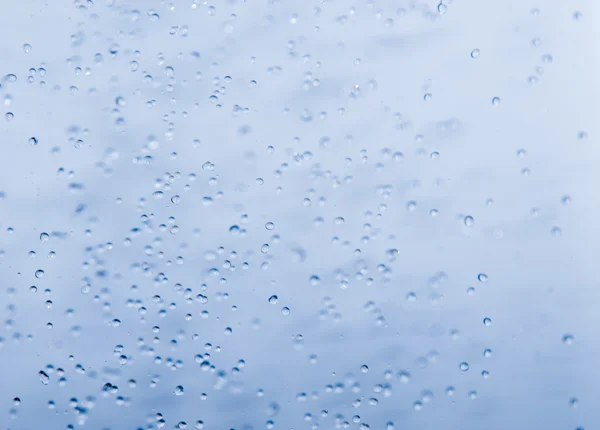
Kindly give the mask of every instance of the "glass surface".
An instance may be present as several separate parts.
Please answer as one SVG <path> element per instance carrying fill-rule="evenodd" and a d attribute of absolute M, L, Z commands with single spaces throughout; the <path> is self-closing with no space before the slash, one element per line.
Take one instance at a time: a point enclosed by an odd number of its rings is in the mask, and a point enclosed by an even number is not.
<path fill-rule="evenodd" d="M 0 270 L 0 428 L 14 430 L 53 429 L 176 429 L 541 430 L 592 430 L 600 428 L 598 230 L 598 98 L 598 6 L 594 0 L 412 0 L 74 0 L 3 0 L 0 18 L 1 49 Z"/>

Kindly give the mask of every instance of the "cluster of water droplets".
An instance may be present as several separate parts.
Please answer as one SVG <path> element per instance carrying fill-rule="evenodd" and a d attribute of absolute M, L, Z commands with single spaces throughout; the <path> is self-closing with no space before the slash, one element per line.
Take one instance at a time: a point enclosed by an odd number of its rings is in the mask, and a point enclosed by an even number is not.
<path fill-rule="evenodd" d="M 549 161 L 540 146 L 519 137 L 483 148 L 484 140 L 520 124 L 509 110 L 538 96 L 514 77 L 524 75 L 527 85 L 559 85 L 546 71 L 556 64 L 548 38 L 517 36 L 515 71 L 490 74 L 507 45 L 456 43 L 446 61 L 461 65 L 447 77 L 403 71 L 415 57 L 420 71 L 434 68 L 410 47 L 418 44 L 412 29 L 457 29 L 470 21 L 459 1 L 413 2 L 406 7 L 369 1 L 359 6 L 321 2 L 316 6 L 270 1 L 251 10 L 250 2 L 133 2 L 75 0 L 67 11 L 48 4 L 66 25 L 50 29 L 62 48 L 51 52 L 39 31 L 26 42 L 12 40 L 1 84 L 9 159 L 0 192 L 0 265 L 6 284 L 0 350 L 5 411 L 0 414 L 11 429 L 48 428 L 177 429 L 339 428 L 386 429 L 438 426 L 442 415 L 458 427 L 463 416 L 484 417 L 490 404 L 507 395 L 494 380 L 509 380 L 518 359 L 543 361 L 551 355 L 565 366 L 579 347 L 564 318 L 552 319 L 536 307 L 534 325 L 518 312 L 510 313 L 526 281 L 510 285 L 525 258 L 534 265 L 537 252 L 518 240 L 560 253 L 570 234 L 562 220 L 572 220 L 579 201 L 569 189 L 535 179 Z M 468 94 L 467 78 L 484 90 L 463 103 L 449 96 L 456 85 Z M 589 145 L 588 132 L 570 123 L 569 145 Z M 563 407 L 579 408 L 581 395 L 568 388 Z M 517 19 L 542 19 L 541 10 L 535 9 Z M 403 59 L 384 68 L 378 56 Z M 578 10 L 567 18 L 582 25 L 584 15 Z M 577 430 L 580 417 L 574 414 L 565 425 Z M 542 29 L 523 21 L 528 34 Z M 529 335 L 532 345 L 513 346 Z"/>

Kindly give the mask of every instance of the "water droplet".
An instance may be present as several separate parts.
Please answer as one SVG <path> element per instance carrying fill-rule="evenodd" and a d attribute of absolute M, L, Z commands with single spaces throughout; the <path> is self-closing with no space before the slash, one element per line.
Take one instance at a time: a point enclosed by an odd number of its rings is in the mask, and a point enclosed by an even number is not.
<path fill-rule="evenodd" d="M 270 304 L 277 304 L 278 300 L 278 296 L 277 295 L 274 295 L 270 296 L 268 300 Z"/>
<path fill-rule="evenodd" d="M 478 58 L 480 55 L 480 50 L 476 48 L 472 50 L 470 56 L 474 59 Z"/>
<path fill-rule="evenodd" d="M 471 216 L 467 216 L 464 218 L 464 222 L 465 226 L 469 227 L 473 227 L 475 223 L 473 217 Z"/>
<path fill-rule="evenodd" d="M 280 409 L 280 408 L 279 404 L 275 402 L 270 402 L 266 410 L 267 417 L 268 416 L 275 416 L 279 413 Z"/>
<path fill-rule="evenodd" d="M 565 334 L 562 339 L 563 343 L 567 345 L 571 345 L 574 340 L 574 336 L 570 334 Z"/>
<path fill-rule="evenodd" d="M 546 54 L 542 56 L 542 61 L 547 64 L 551 64 L 553 61 L 553 56 L 550 54 Z"/>
<path fill-rule="evenodd" d="M 459 365 L 459 369 L 464 372 L 469 370 L 469 366 L 468 363 L 464 362 L 461 362 Z"/>
<path fill-rule="evenodd" d="M 493 97 L 492 100 L 492 104 L 495 106 L 499 106 L 501 102 L 501 99 L 498 97 Z"/>
<path fill-rule="evenodd" d="M 405 384 L 409 382 L 411 378 L 411 374 L 407 371 L 402 371 L 398 373 L 398 378 L 401 383 Z"/>
<path fill-rule="evenodd" d="M 447 10 L 447 6 L 441 2 L 440 2 L 437 7 L 438 13 L 441 14 L 445 14 Z"/>

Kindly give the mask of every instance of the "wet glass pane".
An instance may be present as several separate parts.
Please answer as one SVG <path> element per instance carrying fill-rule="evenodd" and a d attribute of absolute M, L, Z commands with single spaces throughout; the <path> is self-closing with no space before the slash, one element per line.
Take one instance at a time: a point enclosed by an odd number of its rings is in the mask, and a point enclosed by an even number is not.
<path fill-rule="evenodd" d="M 0 85 L 2 154 L 0 165 L 0 428 L 14 430 L 49 429 L 366 430 L 505 429 L 587 430 L 600 428 L 597 318 L 600 299 L 597 271 L 598 87 L 598 10 L 594 0 L 563 1 L 405 0 L 3 0 Z"/>

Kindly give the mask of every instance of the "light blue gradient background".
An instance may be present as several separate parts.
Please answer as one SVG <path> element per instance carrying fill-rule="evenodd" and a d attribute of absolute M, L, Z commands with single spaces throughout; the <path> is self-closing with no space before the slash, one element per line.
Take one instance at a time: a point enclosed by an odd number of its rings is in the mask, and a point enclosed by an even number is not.
<path fill-rule="evenodd" d="M 96 397 L 83 429 L 156 429 L 156 413 L 163 413 L 167 428 L 203 419 L 206 429 L 262 429 L 270 418 L 278 429 L 334 429 L 338 413 L 355 429 L 354 414 L 375 430 L 393 420 L 396 429 L 504 430 L 508 429 L 589 430 L 600 428 L 599 320 L 598 220 L 598 5 L 591 1 L 454 0 L 441 16 L 434 1 L 196 1 L 131 1 L 5 0 L 0 18 L 2 75 L 16 74 L 17 82 L 2 82 L 2 97 L 13 96 L 3 113 L 14 112 L 13 121 L 1 120 L 3 153 L 0 159 L 0 271 L 4 284 L 0 298 L 0 422 L 6 430 L 63 429 L 79 420 L 68 399 Z M 56 372 L 44 386 L 37 373 L 49 364 L 64 369 L 67 384 L 59 386 Z M 157 178 L 165 182 L 165 174 L 177 176 L 162 200 L 153 198 Z M 176 284 L 208 296 L 208 304 L 188 303 Z M 216 372 L 203 372 L 193 356 L 209 352 Z M 425 389 L 435 395 L 419 412 L 412 408 Z M 44 65 L 47 75 L 27 83 L 28 69 Z M 175 235 L 158 228 L 172 215 L 179 230 Z M 376 383 L 392 385 L 391 397 L 372 392 Z M 130 360 L 123 366 L 113 351 L 119 343 Z M 118 394 L 101 395 L 106 382 L 119 386 Z M 165 365 L 167 359 L 182 360 L 183 367 L 174 371 Z M 407 368 L 413 377 L 404 385 L 396 375 Z M 327 392 L 326 385 L 344 384 L 343 393 Z M 230 234 L 232 224 L 248 230 L 245 236 Z M 41 243 L 40 233 L 64 232 Z M 231 371 L 241 358 L 246 363 L 238 375 Z M 115 404 L 118 395 L 129 399 L 129 407 Z M 399 162 L 381 150 L 404 153 Z M 83 192 L 71 192 L 70 183 L 84 184 Z M 474 216 L 475 226 L 465 227 L 464 215 Z M 280 406 L 274 418 L 268 414 L 272 401 Z M 177 384 L 186 387 L 183 397 L 173 394 Z M 561 341 L 567 332 L 575 337 L 569 346 Z M 152 376 L 161 375 L 157 387 L 149 388 Z M 217 372 L 223 370 L 227 378 L 219 387 Z M 108 52 L 113 42 L 120 44 L 116 56 Z M 486 284 L 476 280 L 479 272 L 489 275 Z M 319 286 L 308 282 L 312 274 L 321 277 Z M 471 365 L 468 372 L 458 370 L 463 360 Z M 454 397 L 444 394 L 447 386 L 456 387 Z M 223 87 L 216 104 L 208 98 Z M 182 196 L 180 205 L 171 204 L 172 195 Z M 139 340 L 155 351 L 145 355 Z M 267 302 L 273 293 L 280 297 L 276 305 Z M 92 285 L 88 294 L 80 292 L 86 281 Z M 160 15 L 159 21 L 150 20 L 151 9 Z M 84 142 L 76 149 L 69 137 Z M 138 308 L 147 307 L 143 323 Z M 222 266 L 229 259 L 236 271 Z M 399 250 L 393 261 L 386 252 Z M 154 217 L 142 224 L 143 213 Z M 121 95 L 127 105 L 114 104 Z M 141 301 L 128 308 L 127 299 Z M 202 169 L 208 160 L 215 170 Z M 551 65 L 541 59 L 551 53 Z M 110 241 L 113 249 L 98 249 Z"/>

